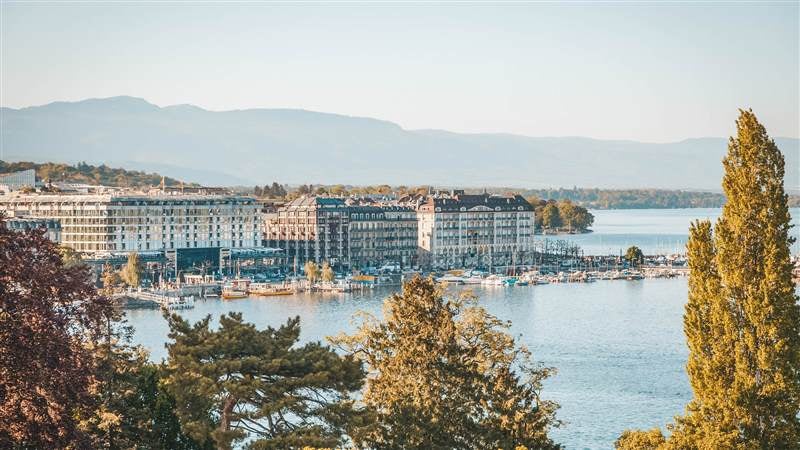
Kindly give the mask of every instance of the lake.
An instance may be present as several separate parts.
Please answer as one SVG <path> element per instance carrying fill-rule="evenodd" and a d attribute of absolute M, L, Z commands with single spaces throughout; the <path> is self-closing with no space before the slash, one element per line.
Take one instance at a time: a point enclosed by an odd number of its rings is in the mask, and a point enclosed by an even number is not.
<path fill-rule="evenodd" d="M 595 218 L 591 233 L 572 235 L 542 236 L 537 235 L 536 239 L 565 239 L 579 245 L 586 255 L 618 255 L 632 245 L 640 247 L 645 254 L 668 254 L 684 252 L 690 223 L 697 219 L 710 219 L 714 224 L 721 212 L 720 208 L 697 208 L 693 209 L 653 209 L 631 210 L 591 210 Z M 794 226 L 793 236 L 800 236 L 800 208 L 790 208 Z M 800 254 L 800 242 L 795 242 L 791 249 L 793 254 Z"/>
<path fill-rule="evenodd" d="M 687 291 L 686 278 L 668 280 L 607 281 L 585 284 L 563 284 L 517 287 L 478 287 L 473 289 L 481 304 L 498 317 L 512 322 L 511 332 L 532 350 L 534 359 L 558 369 L 558 373 L 545 383 L 543 395 L 561 404 L 558 417 L 568 423 L 553 433 L 553 437 L 569 449 L 611 449 L 614 441 L 624 429 L 663 426 L 674 416 L 682 413 L 691 393 L 684 370 L 687 354 L 682 327 L 682 317 Z M 230 311 L 242 312 L 244 318 L 260 327 L 281 325 L 288 317 L 301 316 L 301 341 L 323 340 L 328 336 L 354 330 L 353 314 L 360 310 L 380 315 L 383 299 L 393 291 L 388 288 L 364 293 L 338 294 L 312 294 L 224 301 L 217 299 L 198 300 L 194 309 L 180 312 L 189 320 L 196 321 L 210 314 L 215 317 Z M 628 245 L 639 245 L 646 253 L 664 250 L 679 251 L 685 241 L 689 222 L 695 218 L 717 218 L 719 210 L 655 210 L 595 211 L 595 233 L 567 237 L 598 249 L 611 249 L 612 255 Z M 166 356 L 167 325 L 157 310 L 129 310 L 126 317 L 136 330 L 134 340 L 149 349 L 155 361 Z M 794 217 L 800 216 L 800 211 L 794 209 Z"/>

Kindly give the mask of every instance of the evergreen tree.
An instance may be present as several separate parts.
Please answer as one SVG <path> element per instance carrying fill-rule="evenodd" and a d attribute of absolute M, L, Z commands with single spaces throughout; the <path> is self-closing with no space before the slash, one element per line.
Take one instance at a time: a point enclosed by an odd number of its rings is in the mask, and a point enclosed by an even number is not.
<path fill-rule="evenodd" d="M 248 447 L 252 449 L 281 449 L 307 446 L 334 447 L 342 442 L 346 423 L 356 414 L 349 398 L 351 392 L 360 389 L 364 375 L 360 364 L 351 357 L 340 357 L 328 347 L 315 342 L 296 347 L 300 333 L 299 318 L 292 319 L 277 329 L 258 330 L 251 324 L 243 322 L 241 314 L 231 313 L 220 317 L 219 330 L 210 329 L 210 316 L 192 326 L 177 315 L 168 316 L 172 343 L 168 344 L 168 374 L 164 382 L 167 391 L 174 397 L 178 416 L 186 433 L 198 442 L 213 441 L 217 449 L 231 449 L 237 442 L 249 437 Z"/>
<path fill-rule="evenodd" d="M 751 111 L 741 111 L 737 124 L 737 136 L 730 140 L 724 166 L 723 189 L 728 200 L 713 231 L 708 221 L 693 224 L 687 248 L 690 266 L 689 297 L 684 318 L 684 326 L 690 353 L 687 370 L 694 395 L 684 416 L 678 418 L 663 448 L 676 449 L 800 449 L 800 308 L 791 278 L 790 245 L 790 218 L 783 186 L 784 162 L 782 154 Z"/>
<path fill-rule="evenodd" d="M 434 449 L 468 449 L 513 448 L 522 445 L 537 449 L 558 448 L 548 436 L 549 428 L 559 425 L 554 416 L 557 405 L 540 397 L 541 383 L 553 370 L 532 364 L 527 349 L 516 346 L 515 339 L 506 332 L 508 325 L 480 308 L 466 305 L 464 299 L 444 299 L 442 289 L 431 280 L 416 277 L 404 285 L 402 293 L 392 295 L 385 303 L 384 321 L 366 320 L 354 336 L 341 335 L 331 339 L 346 351 L 364 361 L 370 374 L 362 399 L 374 416 L 374 422 L 351 430 L 354 440 L 364 448 L 399 449 L 419 448 Z"/>

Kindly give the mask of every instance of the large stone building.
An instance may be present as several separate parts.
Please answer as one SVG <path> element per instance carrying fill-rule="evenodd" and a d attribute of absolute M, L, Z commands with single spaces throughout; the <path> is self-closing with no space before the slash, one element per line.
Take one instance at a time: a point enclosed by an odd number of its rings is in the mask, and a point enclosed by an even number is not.
<path fill-rule="evenodd" d="M 534 208 L 520 195 L 465 194 L 462 190 L 448 193 L 437 193 L 428 197 L 417 209 L 418 227 L 418 240 L 422 253 L 422 264 L 433 268 L 476 267 L 492 271 L 505 270 L 518 266 L 530 264 L 533 256 Z"/>
<path fill-rule="evenodd" d="M 265 213 L 264 236 L 266 246 L 283 249 L 288 264 L 297 268 L 309 260 L 319 263 L 326 261 L 340 270 L 364 269 L 388 264 L 406 267 L 416 263 L 417 247 L 417 224 L 414 210 L 409 207 L 377 204 L 373 202 L 363 203 L 349 199 L 309 196 L 296 199 Z"/>
<path fill-rule="evenodd" d="M 181 260 L 184 266 L 200 260 L 209 261 L 216 267 L 224 257 L 240 249 L 261 248 L 260 205 L 251 197 L 224 195 L 155 195 L 133 194 L 69 195 L 11 193 L 0 197 L 0 208 L 7 216 L 54 219 L 61 224 L 61 244 L 92 257 L 101 257 L 133 252 L 146 254 L 159 253 L 172 260 Z"/>

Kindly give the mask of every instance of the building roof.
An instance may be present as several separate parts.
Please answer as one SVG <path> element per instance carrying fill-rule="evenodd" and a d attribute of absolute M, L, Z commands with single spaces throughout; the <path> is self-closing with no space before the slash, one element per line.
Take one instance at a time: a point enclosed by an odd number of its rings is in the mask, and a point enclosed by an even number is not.
<path fill-rule="evenodd" d="M 533 211 L 534 207 L 520 195 L 500 195 L 484 193 L 482 194 L 465 194 L 461 191 L 453 195 L 439 194 L 428 197 L 427 201 L 420 205 L 420 209 L 427 211 L 457 212 L 462 211 Z"/>

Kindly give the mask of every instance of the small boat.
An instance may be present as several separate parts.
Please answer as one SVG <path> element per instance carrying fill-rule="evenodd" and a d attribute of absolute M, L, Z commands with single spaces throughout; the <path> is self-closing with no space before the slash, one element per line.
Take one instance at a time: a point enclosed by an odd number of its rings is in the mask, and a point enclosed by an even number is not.
<path fill-rule="evenodd" d="M 512 286 L 516 284 L 518 280 L 517 277 L 503 277 L 502 282 L 504 285 L 508 286 Z"/>
<path fill-rule="evenodd" d="M 221 297 L 224 299 L 237 299 L 246 298 L 248 294 L 246 291 L 232 288 L 233 287 L 225 287 L 222 291 Z"/>
<path fill-rule="evenodd" d="M 463 284 L 465 280 L 461 277 L 449 274 L 443 276 L 436 279 L 436 281 L 440 283 L 455 284 Z"/>
<path fill-rule="evenodd" d="M 482 277 L 475 275 L 461 279 L 463 284 L 472 285 L 482 284 L 484 280 Z"/>
<path fill-rule="evenodd" d="M 529 282 L 525 280 L 517 280 L 516 284 L 514 285 L 519 286 L 528 286 L 529 284 Z"/>
<path fill-rule="evenodd" d="M 272 296 L 289 295 L 294 294 L 294 290 L 290 287 L 286 287 L 274 286 L 267 283 L 253 283 L 249 285 L 247 292 L 250 294 L 262 296 Z"/>

